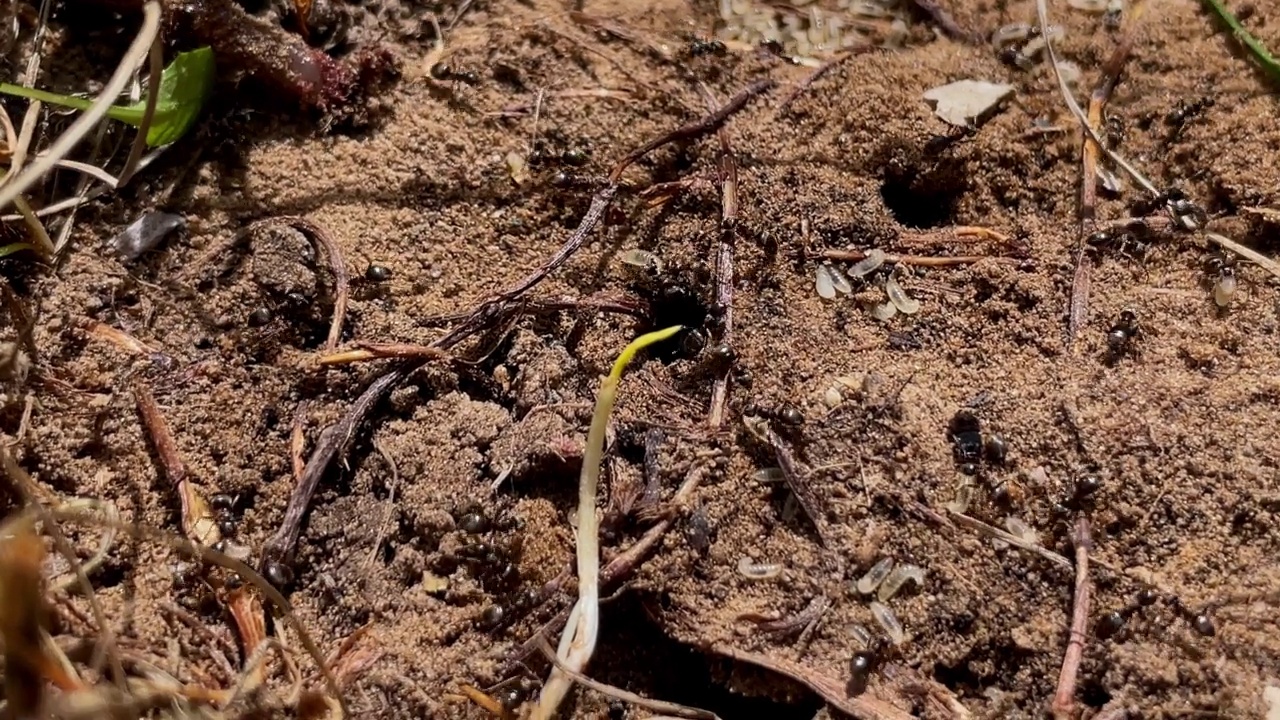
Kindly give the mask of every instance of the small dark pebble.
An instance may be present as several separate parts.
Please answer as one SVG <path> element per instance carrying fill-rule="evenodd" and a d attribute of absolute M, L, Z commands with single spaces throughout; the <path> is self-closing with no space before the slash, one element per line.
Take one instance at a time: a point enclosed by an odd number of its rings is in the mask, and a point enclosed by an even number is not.
<path fill-rule="evenodd" d="M 999 435 L 991 435 L 986 442 L 986 454 L 988 461 L 998 464 L 1003 464 L 1007 458 L 1008 446 L 1005 440 Z"/>
<path fill-rule="evenodd" d="M 1216 635 L 1216 629 L 1212 620 L 1207 614 L 1197 614 L 1193 621 L 1193 627 L 1197 633 L 1206 636 L 1212 636 Z"/>
<path fill-rule="evenodd" d="M 1158 600 L 1159 596 L 1156 590 L 1152 588 L 1146 588 L 1138 593 L 1137 598 L 1138 605 L 1145 607 L 1153 605 Z"/>
<path fill-rule="evenodd" d="M 264 307 L 260 307 L 251 312 L 247 320 L 249 327 L 261 327 L 266 325 L 272 321 L 273 317 L 273 312 L 268 308 Z"/>
<path fill-rule="evenodd" d="M 1075 496 L 1078 498 L 1084 498 L 1095 494 L 1101 487 L 1101 480 L 1095 475 L 1085 475 L 1077 480 L 1075 488 Z"/>
<path fill-rule="evenodd" d="M 1121 630 L 1125 624 L 1125 618 L 1121 613 L 1113 611 L 1106 614 L 1098 621 L 1096 628 L 1096 633 L 1099 638 L 1104 640 L 1113 636 Z"/>
<path fill-rule="evenodd" d="M 978 470 L 977 464 L 970 462 L 960 464 L 959 468 L 960 472 L 966 475 L 972 476 L 977 474 Z"/>
<path fill-rule="evenodd" d="M 231 509 L 234 505 L 234 499 L 231 495 L 224 493 L 218 493 L 211 496 L 209 500 L 210 505 L 213 509 L 225 511 Z"/>
<path fill-rule="evenodd" d="M 227 590 L 235 590 L 243 586 L 243 581 L 239 575 L 232 573 L 225 580 L 224 585 Z"/>
<path fill-rule="evenodd" d="M 234 520 L 227 518 L 225 518 L 218 521 L 219 532 L 224 536 L 232 535 L 235 533 L 237 526 Z"/>
<path fill-rule="evenodd" d="M 385 266 L 373 264 L 366 269 L 365 277 L 367 281 L 378 283 L 389 281 L 392 274 L 390 269 Z"/>
<path fill-rule="evenodd" d="M 459 519 L 458 526 L 465 532 L 471 534 L 477 534 L 485 532 L 489 529 L 489 523 L 486 517 L 482 514 L 478 512 L 472 512 L 464 515 Z"/>
<path fill-rule="evenodd" d="M 481 629 L 488 630 L 496 629 L 503 621 L 505 617 L 505 610 L 499 605 L 490 605 L 483 610 L 480 615 L 477 622 Z"/>
<path fill-rule="evenodd" d="M 267 581 L 278 589 L 288 587 L 293 581 L 293 572 L 287 565 L 279 561 L 271 560 L 266 563 L 263 568 L 263 575 Z"/>

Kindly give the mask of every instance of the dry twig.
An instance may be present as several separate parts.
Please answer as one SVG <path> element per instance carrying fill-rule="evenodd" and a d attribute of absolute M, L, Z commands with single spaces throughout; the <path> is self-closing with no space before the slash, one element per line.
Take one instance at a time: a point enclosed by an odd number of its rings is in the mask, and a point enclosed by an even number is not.
<path fill-rule="evenodd" d="M 1091 94 L 1086 120 L 1088 127 L 1084 132 L 1081 154 L 1081 173 L 1078 208 L 1079 226 L 1075 263 L 1068 308 L 1067 346 L 1071 346 L 1087 319 L 1088 303 L 1092 265 L 1087 249 L 1087 238 L 1097 231 L 1096 207 L 1098 178 L 1097 173 L 1099 156 L 1102 146 L 1095 141 L 1096 131 L 1102 125 L 1104 109 L 1120 80 L 1133 47 L 1134 29 L 1143 9 L 1143 3 L 1137 1 L 1125 16 L 1125 29 L 1120 40 L 1102 69 L 1102 73 Z"/>
<path fill-rule="evenodd" d="M 1050 707 L 1055 720 L 1071 720 L 1075 715 L 1075 702 L 1074 698 L 1079 667 L 1083 656 L 1090 602 L 1091 586 L 1088 575 L 1089 553 L 1091 546 L 1089 524 L 1086 518 L 1082 517 L 1077 520 L 1073 536 L 1076 557 L 1074 602 L 1069 636 L 1056 693 Z"/>

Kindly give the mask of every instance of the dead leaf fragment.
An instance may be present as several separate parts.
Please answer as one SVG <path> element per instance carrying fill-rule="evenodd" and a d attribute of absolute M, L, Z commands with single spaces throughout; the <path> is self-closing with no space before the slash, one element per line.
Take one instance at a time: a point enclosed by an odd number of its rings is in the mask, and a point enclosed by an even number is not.
<path fill-rule="evenodd" d="M 1014 86 L 975 80 L 963 80 L 930 89 L 923 94 L 924 100 L 930 103 L 936 115 L 947 123 L 962 127 L 971 127 L 982 124 L 999 109 L 1000 104 L 1014 93 Z"/>

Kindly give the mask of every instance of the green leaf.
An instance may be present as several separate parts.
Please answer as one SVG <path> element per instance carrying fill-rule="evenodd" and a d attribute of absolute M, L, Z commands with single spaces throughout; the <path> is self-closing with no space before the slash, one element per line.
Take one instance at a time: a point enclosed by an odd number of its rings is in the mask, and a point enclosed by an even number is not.
<path fill-rule="evenodd" d="M 1238 19 L 1226 6 L 1221 0 L 1203 0 L 1203 4 L 1210 8 L 1231 31 L 1237 40 L 1244 45 L 1274 82 L 1280 82 L 1280 62 L 1268 51 L 1266 47 L 1246 30 Z"/>
<path fill-rule="evenodd" d="M 195 122 L 213 86 L 215 75 L 214 54 L 208 46 L 187 52 L 179 53 L 161 74 L 156 107 L 146 138 L 146 143 L 150 148 L 171 143 L 184 135 Z M 0 92 L 85 111 L 93 104 L 91 100 L 0 82 Z M 139 128 L 145 116 L 146 99 L 128 106 L 112 106 L 107 113 L 108 117 Z"/>
<path fill-rule="evenodd" d="M 0 259 L 10 255 L 25 251 L 35 252 L 35 247 L 30 244 L 23 242 L 15 242 L 0 247 Z"/>

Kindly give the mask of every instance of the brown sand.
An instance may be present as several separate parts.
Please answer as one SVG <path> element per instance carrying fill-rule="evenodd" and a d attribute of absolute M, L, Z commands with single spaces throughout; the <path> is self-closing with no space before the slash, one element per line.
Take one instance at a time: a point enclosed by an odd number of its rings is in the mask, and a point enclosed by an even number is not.
<path fill-rule="evenodd" d="M 543 163 L 523 187 L 514 183 L 503 157 L 539 137 L 553 156 L 570 147 L 590 152 L 580 177 L 598 178 L 632 148 L 705 112 L 699 80 L 721 101 L 765 75 L 782 85 L 735 117 L 725 131 L 742 169 L 729 432 L 704 430 L 712 377 L 705 354 L 638 362 L 623 382 L 610 461 L 612 487 L 640 483 L 645 430 L 656 425 L 667 435 L 658 464 L 664 500 L 691 471 L 705 474 L 701 488 L 619 599 L 607 604 L 593 676 L 647 695 L 709 707 L 726 717 L 810 718 L 822 703 L 803 687 L 710 654 L 712 645 L 794 661 L 844 686 L 856 623 L 873 627 L 867 604 L 849 585 L 883 554 L 924 567 L 924 587 L 890 600 L 909 640 L 886 655 L 866 694 L 927 717 L 947 717 L 910 687 L 953 693 L 975 718 L 1038 717 L 1052 698 L 1067 641 L 1073 573 L 964 529 L 927 523 L 917 507 L 942 508 L 961 484 L 946 426 L 966 404 L 1011 446 L 1008 465 L 985 469 L 970 513 L 998 527 L 1015 514 L 1052 550 L 1072 558 L 1066 502 L 1078 476 L 1096 472 L 1103 486 L 1086 509 L 1094 530 L 1094 617 L 1131 607 L 1145 581 L 1167 594 L 1109 639 L 1088 638 L 1076 697 L 1089 714 L 1111 701 L 1144 717 L 1262 717 L 1264 684 L 1280 673 L 1276 599 L 1280 589 L 1277 307 L 1273 280 L 1255 266 L 1239 266 L 1240 290 L 1230 312 L 1216 313 L 1205 286 L 1206 245 L 1188 236 L 1160 241 L 1146 256 L 1103 254 L 1093 274 L 1091 314 L 1074 349 L 1063 344 L 1079 170 L 1079 135 L 1044 64 L 1028 74 L 1001 64 L 993 49 L 933 38 L 920 20 L 907 51 L 853 57 L 813 85 L 779 118 L 775 106 L 809 71 L 749 51 L 669 61 L 573 23 L 560 2 L 478 2 L 449 35 L 450 64 L 480 76 L 475 85 L 426 79 L 429 30 L 418 4 L 385 3 L 356 15 L 353 39 L 390 45 L 406 74 L 379 102 L 384 117 L 354 135 L 227 109 L 127 191 L 80 213 L 73 252 L 56 273 L 28 272 L 23 297 L 38 311 L 35 370 L 24 388 L 8 382 L 0 428 L 12 440 L 27 392 L 37 403 L 18 451 L 22 464 L 58 493 L 111 500 L 126 518 L 177 530 L 177 495 L 164 483 L 134 408 L 130 382 L 152 386 L 198 487 L 237 497 L 235 541 L 257 551 L 279 523 L 292 486 L 288 442 L 293 413 L 304 400 L 308 450 L 382 367 L 316 368 L 331 312 L 329 275 L 290 232 L 255 238 L 251 252 L 193 293 L 173 289 L 175 276 L 204 251 L 259 217 L 300 214 L 329 230 L 357 279 L 372 261 L 392 269 L 390 283 L 355 285 L 343 341 L 430 342 L 441 333 L 423 319 L 462 310 L 526 274 L 556 249 L 583 215 L 592 189 L 552 187 L 558 162 Z M 481 709 L 450 698 L 462 682 L 486 687 L 545 612 L 489 634 L 475 623 L 495 603 L 518 617 L 517 598 L 569 568 L 578 460 L 597 384 L 620 348 L 647 325 L 584 312 L 522 321 L 481 365 L 425 369 L 380 408 L 345 465 L 325 476 L 301 538 L 292 601 L 327 650 L 366 622 L 384 655 L 349 691 L 354 706 L 371 717 L 485 717 Z M 1148 7 L 1111 112 L 1127 129 L 1119 149 L 1161 186 L 1179 184 L 1237 237 L 1274 249 L 1275 226 L 1229 219 L 1280 201 L 1272 154 L 1280 140 L 1272 91 L 1195 2 L 1180 0 Z M 712 182 L 655 211 L 627 192 L 617 204 L 625 213 L 537 290 L 540 298 L 677 284 L 709 301 L 720 197 Z M 978 224 L 1016 237 L 1029 254 L 1020 267 L 990 262 L 904 274 L 923 310 L 879 324 L 854 300 L 820 301 L 801 243 L 806 220 L 814 249 L 850 247 L 939 255 L 999 252 L 992 245 L 958 241 L 913 248 L 908 238 Z M 193 664 L 211 663 L 198 636 L 160 608 L 196 592 L 174 580 L 174 557 L 147 545 L 123 549 L 96 581 L 110 613 L 129 607 L 128 642 L 164 656 L 170 636 Z M 740 418 L 786 404 L 801 411 L 800 452 L 824 509 L 826 548 L 778 487 L 756 481 L 755 471 L 777 464 Z M 919 97 L 928 88 L 965 77 L 1015 83 L 1018 98 L 970 138 L 932 156 L 925 144 L 947 130 Z M 593 1 L 585 9 L 680 51 L 715 26 L 713 3 Z M 189 233 L 129 268 L 100 251 L 102 242 L 154 204 L 187 217 Z M 700 175 L 713 180 L 720 145 L 713 139 L 656 152 L 625 175 L 629 188 Z M 1117 40 L 1097 18 L 1052 3 L 1067 33 L 1058 51 L 1081 66 L 1087 89 Z M 959 23 L 983 32 L 1035 15 L 1031 2 L 951 2 Z M 744 615 L 794 616 L 824 594 L 830 607 L 802 647 L 794 635 L 760 633 Z M 170 367 L 85 337 L 88 319 L 122 329 L 174 359 Z M 1136 309 L 1142 329 L 1129 356 L 1107 363 L 1106 331 L 1125 307 Z M 578 693 L 565 716 L 639 718 L 650 713 Z M 640 281 L 617 257 L 632 246 L 655 251 L 666 265 L 657 281 Z M 829 410 L 822 394 L 840 376 L 880 381 Z M 456 527 L 458 515 L 480 505 L 498 528 L 474 539 Z M 1165 114 L 1207 96 L 1216 100 L 1173 138 Z M 775 580 L 750 581 L 736 570 L 743 555 L 785 568 Z M 202 616 L 238 665 L 234 635 L 215 605 Z M 1263 3 L 1249 25 L 1271 47 L 1280 47 L 1274 15 Z M 635 520 L 608 535 L 606 562 L 648 527 Z M 498 559 L 458 563 L 458 549 L 481 538 L 499 549 Z M 556 97 L 557 90 L 629 89 L 627 100 Z M 1216 636 L 1199 635 L 1172 598 L 1214 619 Z M 545 89 L 539 113 L 498 120 L 489 113 L 534 100 Z M 1102 218 L 1125 216 L 1130 190 L 1098 208 Z M 275 321 L 253 329 L 244 320 L 259 306 L 275 307 Z M 993 504 L 987 486 L 1008 486 L 1010 506 Z M 1071 131 L 1032 134 L 1039 117 Z M 700 553 L 695 509 L 712 531 Z M 510 562 L 519 578 L 497 580 Z M 49 82 L 75 88 L 74 74 Z M 439 591 L 423 575 L 448 578 Z"/>

